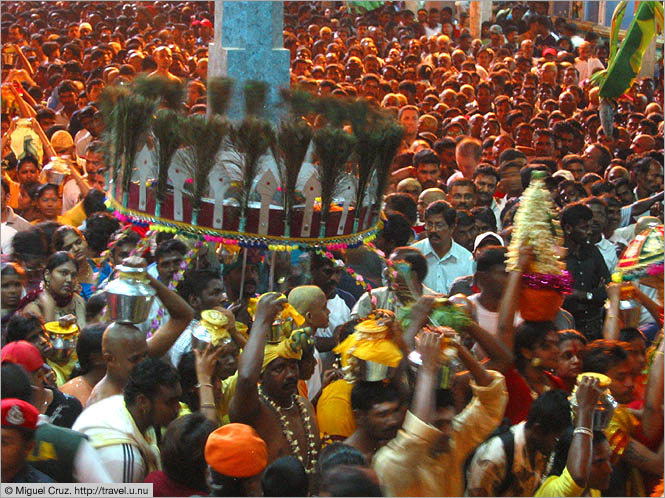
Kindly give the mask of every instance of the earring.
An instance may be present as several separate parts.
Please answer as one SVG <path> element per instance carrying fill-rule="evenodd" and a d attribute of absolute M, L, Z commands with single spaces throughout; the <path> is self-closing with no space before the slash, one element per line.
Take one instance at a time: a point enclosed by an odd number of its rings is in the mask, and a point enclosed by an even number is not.
<path fill-rule="evenodd" d="M 542 359 L 538 357 L 536 357 L 531 360 L 531 365 L 534 367 L 539 367 L 542 363 Z"/>

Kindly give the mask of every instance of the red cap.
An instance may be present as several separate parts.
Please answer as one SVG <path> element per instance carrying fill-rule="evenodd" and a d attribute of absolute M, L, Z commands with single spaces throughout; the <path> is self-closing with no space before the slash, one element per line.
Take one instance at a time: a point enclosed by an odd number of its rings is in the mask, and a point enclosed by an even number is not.
<path fill-rule="evenodd" d="M 191 24 L 191 27 L 197 26 L 201 24 L 201 21 L 194 19 L 193 21 L 192 19 L 190 26 Z"/>
<path fill-rule="evenodd" d="M 38 411 L 34 406 L 22 400 L 13 398 L 9 398 L 1 400 L 1 422 L 3 428 L 20 428 L 33 431 L 37 428 Z"/>
<path fill-rule="evenodd" d="M 203 26 L 207 27 L 212 28 L 213 26 L 212 22 L 208 19 L 204 19 L 200 21 L 200 25 Z"/>
<path fill-rule="evenodd" d="M 545 48 L 542 53 L 543 55 L 543 57 L 547 55 L 552 55 L 557 56 L 557 51 L 555 48 L 549 47 L 547 48 Z"/>
<path fill-rule="evenodd" d="M 44 364 L 40 351 L 32 344 L 24 340 L 11 342 L 3 347 L 0 352 L 1 363 L 8 362 L 15 363 L 20 365 L 29 373 L 33 372 L 39 369 Z"/>

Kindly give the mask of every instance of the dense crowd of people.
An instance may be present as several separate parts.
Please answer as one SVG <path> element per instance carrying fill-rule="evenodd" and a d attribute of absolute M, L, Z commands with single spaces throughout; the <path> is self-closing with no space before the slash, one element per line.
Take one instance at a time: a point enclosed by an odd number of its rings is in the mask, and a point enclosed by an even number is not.
<path fill-rule="evenodd" d="M 332 252 L 332 259 L 314 251 L 294 251 L 287 262 L 253 249 L 240 256 L 210 242 L 196 248 L 190 239 L 162 231 L 146 242 L 144 229 L 121 224 L 105 207 L 108 172 L 105 121 L 98 102 L 104 88 L 131 82 L 138 74 L 168 78 L 183 85 L 182 113 L 206 114 L 208 44 L 214 40 L 212 2 L 2 2 L 2 482 L 52 482 L 153 483 L 155 496 L 663 496 L 663 294 L 662 251 L 654 274 L 629 284 L 613 281 L 621 254 L 637 235 L 663 225 L 663 66 L 659 59 L 652 77 L 639 77 L 613 105 L 612 127 L 600 121 L 598 88 L 589 77 L 607 67 L 608 47 L 598 34 L 550 15 L 550 2 L 495 2 L 491 21 L 483 23 L 479 39 L 470 36 L 468 12 L 458 5 L 409 11 L 398 1 L 366 12 L 347 2 L 285 2 L 283 46 L 291 52 L 291 85 L 316 95 L 364 99 L 394 115 L 404 130 L 382 207 L 383 226 L 372 246 Z M 552 321 L 528 321 L 519 312 L 521 278 L 535 259 L 532 249 L 524 245 L 512 270 L 507 269 L 507 253 L 522 195 L 538 171 L 556 208 L 572 287 Z M 147 321 L 136 325 L 108 321 L 105 291 L 122 264 L 146 269 L 146 282 L 156 293 Z M 455 331 L 434 326 L 433 316 L 445 295 L 463 316 Z M 274 340 L 275 321 L 297 324 L 280 343 Z M 609 394 L 619 404 L 605 421 L 597 411 Z M 216 338 L 205 347 L 196 338 L 202 326 Z M 282 294 L 269 292 L 276 282 Z"/>

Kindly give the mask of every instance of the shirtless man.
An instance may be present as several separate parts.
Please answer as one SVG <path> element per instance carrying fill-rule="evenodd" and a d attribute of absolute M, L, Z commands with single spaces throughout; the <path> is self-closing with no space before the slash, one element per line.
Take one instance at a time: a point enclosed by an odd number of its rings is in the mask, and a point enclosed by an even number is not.
<path fill-rule="evenodd" d="M 107 366 L 106 374 L 94 387 L 85 406 L 89 406 L 98 401 L 117 394 L 121 394 L 129 378 L 132 368 L 146 356 L 160 358 L 165 355 L 194 317 L 194 310 L 175 292 L 170 290 L 158 280 L 146 273 L 149 283 L 157 292 L 156 297 L 160 299 L 169 315 L 169 320 L 162 324 L 150 338 L 146 339 L 145 334 L 132 324 L 114 322 L 109 325 L 105 331 L 102 340 L 102 354 Z M 132 257 L 125 260 L 124 264 L 136 266 L 143 262 L 141 258 Z"/>
<path fill-rule="evenodd" d="M 230 405 L 229 414 L 231 422 L 244 423 L 253 427 L 268 446 L 268 465 L 279 457 L 291 455 L 300 459 L 309 475 L 315 470 L 315 462 L 320 446 L 319 432 L 311 403 L 306 399 L 297 395 L 298 369 L 298 360 L 301 355 L 301 350 L 295 352 L 282 343 L 277 347 L 270 344 L 266 345 L 266 337 L 271 328 L 274 318 L 282 309 L 287 300 L 276 293 L 262 296 L 257 304 L 256 312 L 249 338 L 239 362 L 237 387 Z"/>
<path fill-rule="evenodd" d="M 173 59 L 171 49 L 165 46 L 161 46 L 153 51 L 153 56 L 157 65 L 157 69 L 148 75 L 149 77 L 160 76 L 167 78 L 171 82 L 181 83 L 180 79 L 169 71 Z"/>

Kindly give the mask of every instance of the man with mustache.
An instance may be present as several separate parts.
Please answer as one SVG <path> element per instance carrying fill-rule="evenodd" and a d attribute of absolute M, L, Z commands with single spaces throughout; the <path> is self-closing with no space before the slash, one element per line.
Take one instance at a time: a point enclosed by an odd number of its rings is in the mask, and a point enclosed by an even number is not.
<path fill-rule="evenodd" d="M 427 238 L 414 244 L 413 247 L 421 251 L 427 260 L 428 268 L 427 275 L 423 284 L 438 293 L 447 294 L 454 280 L 459 277 L 472 274 L 473 270 L 471 253 L 453 240 L 452 235 L 455 229 L 457 218 L 457 212 L 445 201 L 435 201 L 428 206 L 425 212 L 425 225 Z"/>
<path fill-rule="evenodd" d="M 477 189 L 476 202 L 476 206 L 481 207 L 490 207 L 495 216 L 497 223 L 497 229 L 501 230 L 500 216 L 502 205 L 498 204 L 494 197 L 500 180 L 500 176 L 497 169 L 490 165 L 479 166 L 474 172 L 473 179 Z"/>
<path fill-rule="evenodd" d="M 590 208 L 593 213 L 593 217 L 591 221 L 591 234 L 590 243 L 594 244 L 600 251 L 603 257 L 608 270 L 612 273 L 618 263 L 617 249 L 614 243 L 605 238 L 603 234 L 608 222 L 608 207 L 606 201 L 598 197 L 590 197 L 582 200 L 583 204 Z"/>
<path fill-rule="evenodd" d="M 602 337 L 602 313 L 604 302 L 607 297 L 605 284 L 610 281 L 610 274 L 601 253 L 597 247 L 590 243 L 593 212 L 588 206 L 578 202 L 567 205 L 561 212 L 560 217 L 561 228 L 564 234 L 564 244 L 567 250 L 567 255 L 565 259 L 566 267 L 574 281 L 572 294 L 568 295 L 564 301 L 563 308 L 572 314 L 576 325 L 576 329 L 582 333 L 590 340 Z"/>
<path fill-rule="evenodd" d="M 298 337 L 299 331 L 277 344 L 266 343 L 268 334 L 275 318 L 287 302 L 279 293 L 267 293 L 258 300 L 254 320 L 248 341 L 239 360 L 237 386 L 230 405 L 229 414 L 231 422 L 243 423 L 252 426 L 266 443 L 268 450 L 267 465 L 282 456 L 293 455 L 299 459 L 308 473 L 315 471 L 316 460 L 320 447 L 319 432 L 311 402 L 297 394 L 299 371 L 298 362 L 302 354 L 302 337 Z"/>
<path fill-rule="evenodd" d="M 324 371 L 332 361 L 332 355 L 324 353 L 331 351 L 337 344 L 339 336 L 334 334 L 336 328 L 350 319 L 351 309 L 356 302 L 351 294 L 338 288 L 342 275 L 343 255 L 333 250 L 332 254 L 337 259 L 333 261 L 312 251 L 310 260 L 311 284 L 319 287 L 327 297 L 327 308 L 329 312 L 329 323 L 327 328 L 320 328 L 316 330 L 314 339 L 317 350 L 322 353 L 321 357 L 324 364 Z"/>

